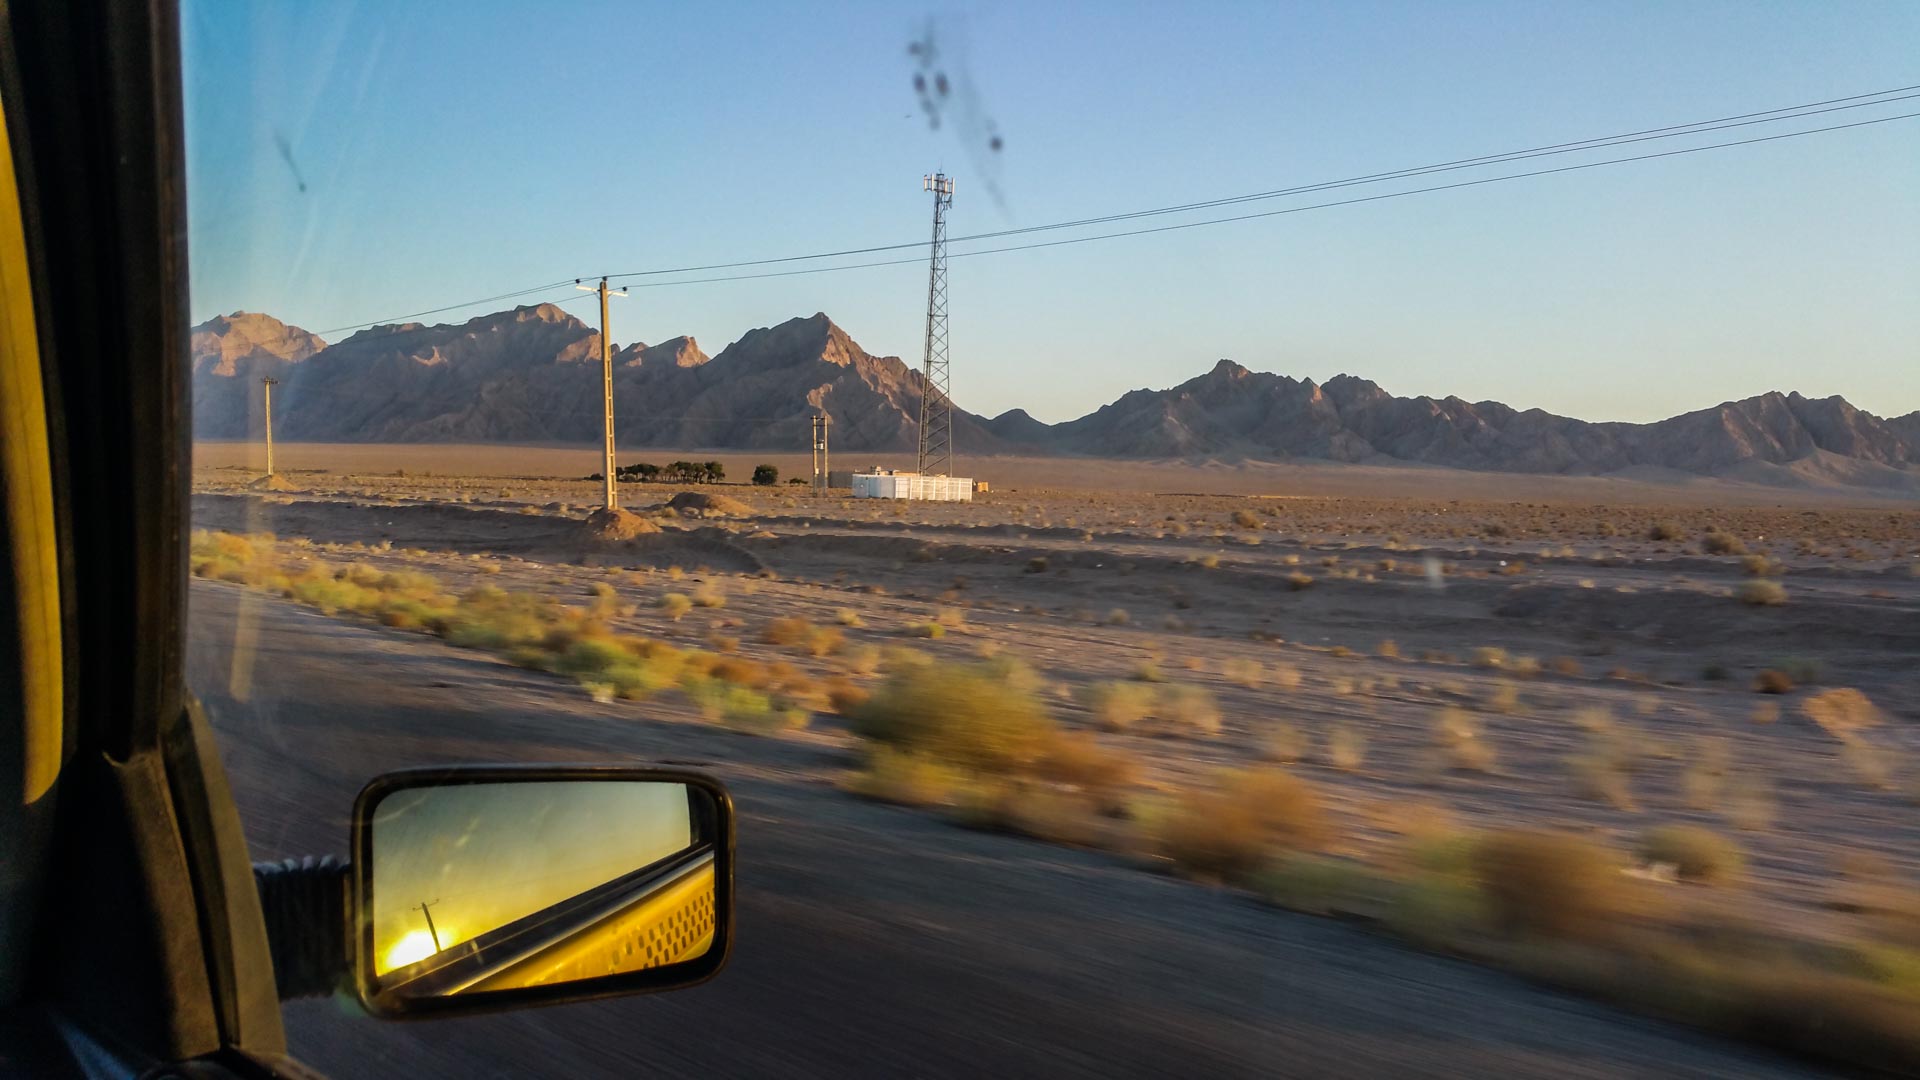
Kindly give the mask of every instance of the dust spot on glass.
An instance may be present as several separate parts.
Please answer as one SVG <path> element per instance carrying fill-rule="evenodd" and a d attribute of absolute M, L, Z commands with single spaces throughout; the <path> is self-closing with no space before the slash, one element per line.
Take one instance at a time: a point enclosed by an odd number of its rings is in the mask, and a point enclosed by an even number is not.
<path fill-rule="evenodd" d="M 285 162 L 297 184 L 298 190 L 302 193 L 307 192 L 307 185 L 294 158 L 290 144 L 285 135 L 276 131 L 274 137 L 280 155 Z"/>

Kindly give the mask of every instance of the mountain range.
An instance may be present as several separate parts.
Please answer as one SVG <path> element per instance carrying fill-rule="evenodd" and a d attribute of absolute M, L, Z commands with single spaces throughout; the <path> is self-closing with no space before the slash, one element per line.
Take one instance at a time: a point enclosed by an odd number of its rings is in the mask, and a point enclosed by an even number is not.
<path fill-rule="evenodd" d="M 1585 475 L 1671 472 L 1765 480 L 1825 479 L 1879 486 L 1915 487 L 1920 481 L 1920 412 L 1883 420 L 1840 399 L 1773 392 L 1649 423 L 1594 423 L 1491 401 L 1395 396 L 1368 380 L 1343 374 L 1323 382 L 1259 372 L 1222 359 L 1210 371 L 1165 390 L 1137 389 L 1079 419 L 1049 425 L 1017 409 L 989 418 L 954 409 L 955 439 L 963 454 L 1069 454 L 1123 458 L 1231 458 L 1434 465 L 1477 470 Z M 601 434 L 600 334 L 559 307 L 543 303 L 445 325 L 398 324 L 369 328 L 333 344 L 264 314 L 238 312 L 212 319 L 192 330 L 194 427 L 199 438 L 252 438 L 262 427 L 260 379 L 275 377 L 275 435 L 288 440 L 331 442 L 592 442 Z M 622 447 L 798 450 L 806 445 L 811 414 L 831 415 L 835 450 L 904 452 L 916 446 L 922 377 L 898 357 L 870 355 L 824 313 L 752 330 L 710 358 L 691 336 L 613 349 L 617 439 Z"/>

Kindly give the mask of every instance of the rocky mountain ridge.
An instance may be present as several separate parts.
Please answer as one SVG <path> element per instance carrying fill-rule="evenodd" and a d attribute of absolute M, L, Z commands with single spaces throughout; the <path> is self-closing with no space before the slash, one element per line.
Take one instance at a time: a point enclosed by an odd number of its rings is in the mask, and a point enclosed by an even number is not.
<path fill-rule="evenodd" d="M 1590 422 L 1486 400 L 1394 396 L 1370 380 L 1342 374 L 1323 383 L 1259 372 L 1222 359 L 1210 371 L 1166 390 L 1137 389 L 1081 418 L 1050 426 L 1017 409 L 989 419 L 956 408 L 954 424 L 963 453 L 1060 453 L 1123 458 L 1234 458 L 1425 464 L 1477 470 L 1590 475 L 1652 470 L 1765 478 L 1769 470 L 1838 477 L 1849 483 L 1913 485 L 1920 476 L 1920 412 L 1883 420 L 1843 400 L 1773 392 L 1645 424 Z M 368 442 L 591 442 L 599 437 L 601 381 L 598 331 L 554 305 L 542 303 L 444 325 L 399 324 L 363 330 L 333 345 L 263 314 L 234 313 L 193 328 L 195 431 L 200 438 L 249 438 L 261 428 L 259 379 L 275 376 L 275 434 L 289 440 Z M 823 411 L 834 419 L 834 448 L 846 451 L 906 451 L 916 446 L 921 375 L 898 357 L 871 355 L 823 313 L 751 331 L 710 358 L 690 336 L 614 348 L 617 437 L 623 447 L 797 450 L 805 445 L 810 414 Z"/>

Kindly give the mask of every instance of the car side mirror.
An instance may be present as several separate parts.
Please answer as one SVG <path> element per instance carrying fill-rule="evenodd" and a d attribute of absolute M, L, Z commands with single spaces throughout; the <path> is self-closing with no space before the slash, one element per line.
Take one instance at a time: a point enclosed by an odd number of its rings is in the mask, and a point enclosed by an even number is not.
<path fill-rule="evenodd" d="M 730 797 L 722 784 L 701 774 L 673 769 L 607 766 L 470 766 L 402 771 L 380 776 L 361 791 L 353 809 L 350 917 L 356 994 L 368 1011 L 383 1017 L 428 1016 L 675 989 L 704 981 L 724 966 L 731 946 L 733 815 Z"/>

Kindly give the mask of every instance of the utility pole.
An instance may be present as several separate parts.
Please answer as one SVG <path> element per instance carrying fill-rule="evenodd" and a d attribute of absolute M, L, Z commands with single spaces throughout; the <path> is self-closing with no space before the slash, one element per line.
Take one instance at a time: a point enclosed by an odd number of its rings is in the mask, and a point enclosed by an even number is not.
<path fill-rule="evenodd" d="M 824 414 L 816 414 L 810 418 L 812 430 L 811 436 L 814 489 L 817 494 L 824 494 L 830 489 L 830 463 L 828 453 L 828 431 L 831 418 Z"/>
<path fill-rule="evenodd" d="M 435 952 L 442 951 L 437 935 L 437 930 L 431 918 L 429 907 L 441 901 L 437 900 L 429 902 L 423 902 L 419 907 L 425 917 Z"/>
<path fill-rule="evenodd" d="M 600 304 L 601 347 L 603 372 L 603 411 L 604 445 L 603 478 L 605 508 L 609 511 L 618 510 L 615 475 L 615 446 L 612 371 L 608 300 L 609 296 L 627 296 L 625 290 L 610 294 L 607 279 L 603 277 L 597 287 Z M 585 291 L 596 291 L 594 287 L 581 284 L 576 278 L 576 288 Z"/>
<path fill-rule="evenodd" d="M 955 182 L 940 172 L 923 177 L 923 189 L 934 194 L 934 206 L 923 374 L 918 471 L 925 475 L 950 475 L 953 465 L 952 413 L 948 367 L 947 258 L 946 211 L 951 207 Z"/>
<path fill-rule="evenodd" d="M 262 379 L 264 394 L 266 468 L 266 474 L 269 478 L 274 475 L 272 421 L 271 410 L 271 389 L 279 380 L 265 375 Z"/>

